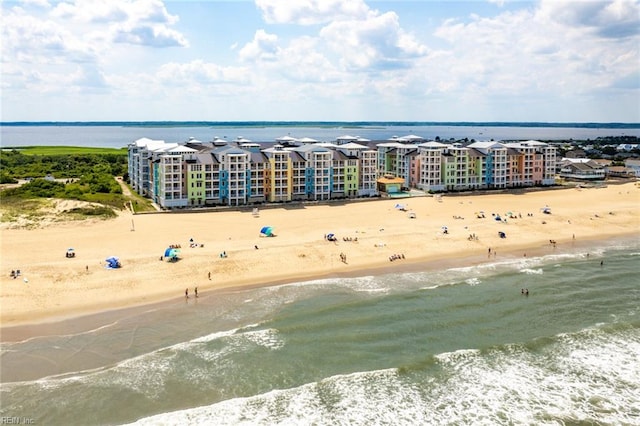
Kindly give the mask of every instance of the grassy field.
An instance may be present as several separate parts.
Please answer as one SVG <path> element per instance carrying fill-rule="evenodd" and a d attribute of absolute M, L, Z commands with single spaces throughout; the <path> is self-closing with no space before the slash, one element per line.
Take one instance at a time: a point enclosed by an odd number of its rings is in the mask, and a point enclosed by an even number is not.
<path fill-rule="evenodd" d="M 74 146 L 28 146 L 26 147 L 4 147 L 3 150 L 16 150 L 23 154 L 28 155 L 67 155 L 90 154 L 113 154 L 125 156 L 127 155 L 127 149 L 123 148 L 119 149 L 115 148 L 78 147 Z"/>

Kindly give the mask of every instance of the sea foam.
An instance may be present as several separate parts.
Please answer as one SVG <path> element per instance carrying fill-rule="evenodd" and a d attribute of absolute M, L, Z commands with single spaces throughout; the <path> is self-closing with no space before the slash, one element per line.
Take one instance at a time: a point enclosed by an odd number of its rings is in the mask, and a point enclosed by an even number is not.
<path fill-rule="evenodd" d="M 231 399 L 206 406 L 156 415 L 141 419 L 135 425 L 221 424 L 311 424 L 322 425 L 345 424 L 355 425 L 386 424 L 410 425 L 419 424 L 560 424 L 568 422 L 619 424 L 636 424 L 640 416 L 640 366 L 637 362 L 637 355 L 640 351 L 640 332 L 634 328 L 615 330 L 595 328 L 575 333 L 559 335 L 534 349 L 517 344 L 505 345 L 488 350 L 466 349 L 436 355 L 436 367 L 431 366 L 429 371 L 413 371 L 401 374 L 398 369 L 390 369 L 339 375 L 290 389 L 276 390 L 251 397 Z"/>

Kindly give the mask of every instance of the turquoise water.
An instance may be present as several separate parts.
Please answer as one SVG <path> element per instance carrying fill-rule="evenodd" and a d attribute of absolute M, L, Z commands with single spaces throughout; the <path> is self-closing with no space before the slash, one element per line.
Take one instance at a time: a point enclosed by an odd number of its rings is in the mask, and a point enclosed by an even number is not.
<path fill-rule="evenodd" d="M 577 248 L 541 257 L 503 259 L 471 267 L 316 281 L 222 293 L 212 293 L 139 312 L 86 332 L 1 344 L 1 415 L 34 419 L 36 424 L 140 424 L 144 425 L 221 424 L 315 424 L 319 425 L 424 424 L 583 424 L 640 425 L 640 244 L 637 239 L 609 241 L 594 249 Z M 520 293 L 529 288 L 529 297 Z"/>

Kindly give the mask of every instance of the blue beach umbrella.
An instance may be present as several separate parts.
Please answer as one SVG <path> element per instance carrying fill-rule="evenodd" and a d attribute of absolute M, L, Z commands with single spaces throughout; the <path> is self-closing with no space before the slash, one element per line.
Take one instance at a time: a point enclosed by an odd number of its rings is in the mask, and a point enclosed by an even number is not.
<path fill-rule="evenodd" d="M 260 233 L 261 236 L 272 237 L 274 236 L 273 231 L 273 227 L 269 226 L 265 226 L 261 228 Z"/>
<path fill-rule="evenodd" d="M 168 248 L 165 250 L 164 257 L 168 259 L 177 258 L 179 253 L 179 250 L 175 248 Z"/>
<path fill-rule="evenodd" d="M 114 256 L 112 256 L 105 259 L 106 263 L 106 267 L 110 269 L 116 269 L 121 267 L 121 265 L 118 258 Z"/>

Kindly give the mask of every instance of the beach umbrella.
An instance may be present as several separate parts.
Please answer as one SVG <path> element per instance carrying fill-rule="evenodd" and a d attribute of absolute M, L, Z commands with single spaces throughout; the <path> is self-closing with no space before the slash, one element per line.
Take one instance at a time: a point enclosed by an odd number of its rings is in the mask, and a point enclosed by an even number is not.
<path fill-rule="evenodd" d="M 273 231 L 274 231 L 273 227 L 269 226 L 265 226 L 261 228 L 260 233 L 261 236 L 272 237 L 274 236 Z"/>
<path fill-rule="evenodd" d="M 164 253 L 164 257 L 168 259 L 177 258 L 180 251 L 178 250 L 180 249 L 172 248 L 167 248 Z"/>
<path fill-rule="evenodd" d="M 118 258 L 114 256 L 112 256 L 105 259 L 105 260 L 107 263 L 107 267 L 111 269 L 119 268 L 122 266 L 121 265 Z"/>

